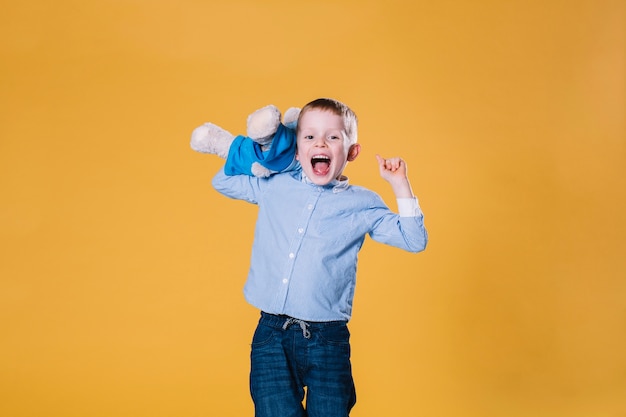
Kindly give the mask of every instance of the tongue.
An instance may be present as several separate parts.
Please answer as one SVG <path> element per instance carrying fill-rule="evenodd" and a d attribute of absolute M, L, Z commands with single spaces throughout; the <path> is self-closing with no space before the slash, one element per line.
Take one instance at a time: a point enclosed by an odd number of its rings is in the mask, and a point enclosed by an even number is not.
<path fill-rule="evenodd" d="M 316 162 L 313 166 L 313 172 L 317 175 L 326 175 L 328 172 L 330 164 L 327 162 Z"/>

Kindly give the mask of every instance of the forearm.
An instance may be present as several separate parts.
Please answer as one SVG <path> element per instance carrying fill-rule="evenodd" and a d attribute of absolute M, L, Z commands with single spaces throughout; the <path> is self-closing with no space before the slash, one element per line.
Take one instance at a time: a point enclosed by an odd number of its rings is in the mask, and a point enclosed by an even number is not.
<path fill-rule="evenodd" d="M 407 177 L 402 177 L 396 178 L 389 179 L 389 182 L 395 195 L 396 199 L 403 198 L 414 198 L 415 196 L 413 192 L 409 181 Z"/>
<path fill-rule="evenodd" d="M 399 214 L 395 214 L 386 207 L 377 212 L 373 210 L 373 215 L 375 219 L 374 223 L 376 226 L 370 235 L 376 241 L 403 249 L 412 252 L 418 252 L 425 249 L 428 239 L 428 235 L 424 226 L 424 217 L 416 198 L 399 198 L 398 203 Z M 376 218 L 376 216 L 385 211 L 387 212 L 381 217 Z"/>
<path fill-rule="evenodd" d="M 389 177 L 388 180 L 395 195 L 398 207 L 398 212 L 401 217 L 412 217 L 421 216 L 422 214 L 418 201 L 412 190 L 409 179 L 406 175 L 406 169 L 404 174 Z"/>

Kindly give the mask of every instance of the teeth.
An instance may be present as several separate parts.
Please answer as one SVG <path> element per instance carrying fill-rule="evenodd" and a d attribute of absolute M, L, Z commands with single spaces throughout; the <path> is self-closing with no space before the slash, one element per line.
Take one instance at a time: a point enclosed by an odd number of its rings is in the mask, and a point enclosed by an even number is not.
<path fill-rule="evenodd" d="M 324 155 L 315 155 L 311 158 L 313 159 L 317 159 L 330 160 L 330 158 L 328 156 Z"/>

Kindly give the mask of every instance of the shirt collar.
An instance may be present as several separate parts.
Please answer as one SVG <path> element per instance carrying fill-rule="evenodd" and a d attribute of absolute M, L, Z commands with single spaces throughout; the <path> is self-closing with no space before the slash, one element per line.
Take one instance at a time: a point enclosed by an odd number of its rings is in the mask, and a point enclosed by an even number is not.
<path fill-rule="evenodd" d="M 341 179 L 336 179 L 332 181 L 328 184 L 321 187 L 327 188 L 331 188 L 334 193 L 338 193 L 346 190 L 349 186 L 349 178 L 343 175 L 339 178 Z M 302 171 L 301 174 L 301 181 L 306 184 L 318 186 L 312 182 Z"/>

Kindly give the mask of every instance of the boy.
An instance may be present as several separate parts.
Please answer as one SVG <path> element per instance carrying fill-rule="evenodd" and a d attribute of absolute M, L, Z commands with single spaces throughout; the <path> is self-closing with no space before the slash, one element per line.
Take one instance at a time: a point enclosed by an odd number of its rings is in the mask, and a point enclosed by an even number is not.
<path fill-rule="evenodd" d="M 263 179 L 244 175 L 226 176 L 222 170 L 212 179 L 215 189 L 228 197 L 245 200 L 259 206 L 249 273 L 244 292 L 247 301 L 261 310 L 261 317 L 252 341 L 251 356 L 250 388 L 256 417 L 346 417 L 357 400 L 351 371 L 349 335 L 347 323 L 351 316 L 356 276 L 357 255 L 368 233 L 374 240 L 413 252 L 424 251 L 427 241 L 422 214 L 408 180 L 406 165 L 401 158 L 384 159 L 377 155 L 380 174 L 391 186 L 398 201 L 400 214 L 393 214 L 378 195 L 364 188 L 349 185 L 343 171 L 347 163 L 356 159 L 361 149 L 357 141 L 357 117 L 345 104 L 331 99 L 317 99 L 303 107 L 298 120 L 296 135 L 296 157 L 302 168 Z M 307 388 L 306 409 L 301 405 Z"/>

